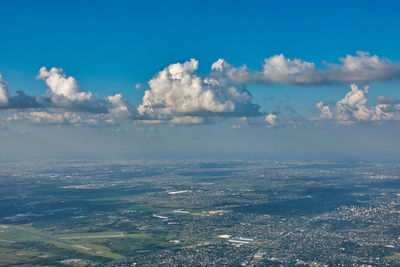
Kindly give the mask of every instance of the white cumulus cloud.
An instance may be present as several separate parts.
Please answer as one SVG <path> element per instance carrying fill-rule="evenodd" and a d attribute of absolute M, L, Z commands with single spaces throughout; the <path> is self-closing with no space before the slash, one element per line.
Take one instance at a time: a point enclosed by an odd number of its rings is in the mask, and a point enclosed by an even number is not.
<path fill-rule="evenodd" d="M 74 77 L 70 76 L 67 77 L 62 68 L 52 67 L 49 71 L 45 66 L 39 69 L 39 73 L 36 78 L 39 79 L 43 79 L 46 83 L 52 95 L 65 97 L 67 99 L 73 101 L 82 101 L 89 100 L 93 95 L 89 92 L 84 92 Z"/>
<path fill-rule="evenodd" d="M 264 120 L 267 124 L 268 122 L 268 125 L 272 126 L 276 126 L 278 122 L 277 121 L 277 117 L 276 115 L 271 113 L 272 114 L 268 114 L 265 118 Z"/>
<path fill-rule="evenodd" d="M 400 66 L 394 63 L 387 59 L 380 57 L 376 55 L 370 55 L 370 53 L 361 51 L 357 51 L 356 56 L 348 55 L 344 58 L 340 58 L 341 65 L 328 64 L 331 68 L 328 74 L 330 80 L 344 83 L 355 82 L 384 81 L 399 78 L 400 76 Z"/>
<path fill-rule="evenodd" d="M 369 52 L 357 51 L 355 55 L 347 55 L 339 59 L 338 64 L 324 62 L 325 67 L 319 68 L 316 63 L 297 58 L 292 59 L 286 57 L 282 54 L 277 54 L 265 59 L 262 67 L 262 71 L 249 70 L 246 66 L 236 67 L 232 66 L 223 59 L 220 59 L 212 65 L 212 69 L 222 77 L 227 80 L 237 83 L 251 83 L 272 84 L 277 83 L 295 85 L 321 85 L 338 84 L 358 82 L 386 81 L 400 78 L 400 65 L 392 62 L 385 58 L 370 54 Z"/>
<path fill-rule="evenodd" d="M 141 104 L 135 108 L 119 94 L 98 97 L 90 91 L 85 91 L 74 77 L 67 75 L 62 68 L 41 68 L 36 78 L 44 80 L 48 88 L 47 93 L 39 96 L 30 96 L 21 91 L 11 94 L 6 81 L 0 76 L 0 110 L 18 110 L 19 114 L 12 120 L 24 120 L 39 124 L 70 124 L 74 125 L 104 123 L 114 124 L 116 120 L 122 119 L 135 120 L 142 123 L 201 124 L 223 117 L 247 118 L 264 115 L 264 121 L 270 126 L 294 125 L 293 118 L 286 118 L 275 111 L 268 114 L 260 112 L 260 107 L 252 102 L 252 96 L 246 85 L 255 83 L 267 85 L 277 83 L 297 86 L 311 85 L 349 84 L 355 82 L 367 83 L 373 81 L 387 81 L 400 78 L 400 65 L 380 56 L 359 51 L 354 55 L 348 55 L 338 59 L 338 63 L 323 63 L 322 67 L 315 63 L 298 58 L 291 59 L 279 54 L 265 59 L 261 70 L 251 70 L 245 65 L 235 67 L 223 59 L 219 59 L 212 64 L 210 74 L 198 74 L 199 62 L 195 59 L 182 63 L 171 64 L 156 74 L 148 83 L 148 88 L 136 83 L 135 89 L 149 88 L 144 93 Z M 352 123 L 358 121 L 400 120 L 400 100 L 395 97 L 381 96 L 377 98 L 375 106 L 367 104 L 368 87 L 360 88 L 356 85 L 351 84 L 351 91 L 333 105 L 328 105 L 322 102 L 315 104 L 320 111 L 319 119 L 333 120 L 342 123 Z M 246 121 L 236 123 L 233 127 L 238 128 L 245 125 Z"/>
<path fill-rule="evenodd" d="M 351 123 L 365 121 L 400 120 L 400 99 L 393 97 L 378 96 L 376 105 L 368 107 L 367 104 L 367 96 L 369 88 L 368 85 L 361 89 L 355 84 L 351 84 L 351 91 L 346 94 L 344 98 L 336 102 L 336 104 L 332 106 L 326 105 L 322 102 L 318 102 L 316 106 L 320 111 L 320 118 L 325 119 L 332 119 L 340 123 L 348 124 Z"/>
<path fill-rule="evenodd" d="M 320 83 L 323 79 L 322 74 L 316 67 L 315 63 L 309 62 L 299 59 L 288 59 L 282 54 L 278 55 L 275 55 L 269 58 L 265 59 L 263 67 L 262 75 L 260 75 L 261 81 L 268 83 L 273 83 L 294 84 L 298 85 L 307 84 L 315 84 Z"/>
<path fill-rule="evenodd" d="M 107 96 L 106 99 L 108 101 L 109 105 L 109 112 L 115 117 L 127 117 L 131 116 L 132 113 L 129 107 L 129 105 L 127 101 L 123 99 L 122 95 L 121 94 L 117 94 L 113 96 Z"/>
<path fill-rule="evenodd" d="M 141 104 L 138 108 L 138 113 L 142 116 L 158 120 L 160 119 L 171 120 L 172 118 L 189 116 L 194 117 L 205 116 L 236 116 L 250 114 L 258 114 L 258 106 L 251 103 L 251 94 L 247 91 L 243 85 L 237 85 L 234 83 L 223 79 L 219 79 L 218 75 L 213 75 L 203 78 L 196 74 L 198 67 L 198 60 L 192 59 L 182 64 L 180 63 L 172 64 L 157 74 L 153 79 L 149 81 L 150 90 L 146 90 Z M 214 64 L 213 69 L 220 71 L 222 67 Z M 223 65 L 223 62 L 217 64 Z"/>
<path fill-rule="evenodd" d="M 48 71 L 46 67 L 42 67 L 39 72 L 37 79 L 43 79 L 48 87 L 50 95 L 50 101 L 46 101 L 50 108 L 60 108 L 72 112 L 81 113 L 108 114 L 115 118 L 131 118 L 133 114 L 129 104 L 122 96 L 122 94 L 109 95 L 102 98 L 97 98 L 89 91 L 87 92 L 80 86 L 75 78 L 71 76 L 67 76 L 64 72 L 62 68 L 57 68 L 53 67 Z"/>
<path fill-rule="evenodd" d="M 386 81 L 400 78 L 400 66 L 387 59 L 375 55 L 371 55 L 367 52 L 357 51 L 355 56 L 349 55 L 343 58 L 339 58 L 340 64 L 325 63 L 326 68 L 321 69 L 317 67 L 315 63 L 305 61 L 301 59 L 291 59 L 287 58 L 282 54 L 273 56 L 269 58 L 265 59 L 265 63 L 263 66 L 263 72 L 256 75 L 259 82 L 263 82 L 268 84 L 273 83 L 277 83 L 297 85 L 312 85 L 335 84 L 357 82 Z"/>
<path fill-rule="evenodd" d="M 6 81 L 2 79 L 2 75 L 0 73 L 0 105 L 4 105 L 3 106 L 8 104 L 10 94 L 9 91 L 8 86 Z"/>

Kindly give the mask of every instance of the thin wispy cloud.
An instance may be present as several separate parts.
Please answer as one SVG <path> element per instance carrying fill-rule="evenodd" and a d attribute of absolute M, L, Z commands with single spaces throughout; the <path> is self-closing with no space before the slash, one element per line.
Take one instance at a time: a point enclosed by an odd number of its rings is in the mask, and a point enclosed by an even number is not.
<path fill-rule="evenodd" d="M 114 125 L 115 121 L 110 117 L 103 114 L 90 115 L 84 114 L 79 114 L 71 112 L 62 112 L 51 110 L 43 111 L 37 110 L 39 111 L 32 111 L 22 112 L 16 113 L 6 118 L 7 122 L 17 121 L 21 121 L 36 125 L 54 125 L 59 126 L 63 125 L 86 126 L 97 126 Z"/>

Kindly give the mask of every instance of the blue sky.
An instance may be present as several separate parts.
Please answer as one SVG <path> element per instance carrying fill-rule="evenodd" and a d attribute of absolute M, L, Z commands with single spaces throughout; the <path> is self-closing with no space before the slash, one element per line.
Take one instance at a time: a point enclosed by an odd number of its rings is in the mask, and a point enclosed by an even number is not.
<path fill-rule="evenodd" d="M 338 58 L 359 50 L 366 51 L 386 57 L 396 62 L 400 61 L 398 50 L 400 43 L 400 4 L 396 1 L 335 1 L 329 4 L 318 1 L 138 1 L 63 1 L 56 3 L 52 1 L 18 1 L 2 1 L 2 14 L 0 18 L 0 27 L 3 40 L 0 44 L 1 65 L 0 70 L 6 76 L 10 86 L 39 93 L 43 90 L 43 84 L 32 80 L 41 66 L 56 66 L 64 68 L 71 76 L 78 77 L 83 87 L 94 88 L 101 93 L 124 90 L 127 94 L 130 90 L 133 97 L 141 97 L 132 87 L 136 82 L 146 83 L 154 74 L 170 64 L 185 61 L 193 57 L 200 61 L 200 70 L 207 73 L 213 61 L 223 58 L 235 65 L 245 64 L 253 69 L 259 69 L 264 58 L 281 53 L 291 58 L 299 58 L 321 64 L 322 60 L 336 62 Z"/>
<path fill-rule="evenodd" d="M 185 133 L 195 139 L 200 129 L 215 129 L 234 142 L 242 137 L 236 131 L 242 131 L 243 138 L 258 136 L 248 147 L 239 149 L 238 153 L 250 154 L 263 143 L 255 154 L 267 157 L 303 157 L 302 148 L 294 146 L 296 151 L 267 153 L 270 143 L 264 140 L 273 134 L 277 144 L 287 147 L 287 140 L 301 136 L 307 140 L 310 131 L 316 127 L 320 130 L 334 129 L 352 136 L 361 127 L 367 127 L 371 132 L 382 131 L 392 138 L 382 144 L 382 156 L 373 156 L 376 146 L 362 147 L 378 140 L 368 138 L 355 149 L 355 158 L 365 154 L 366 148 L 371 158 L 390 158 L 397 153 L 398 143 L 392 134 L 398 132 L 399 111 L 396 102 L 400 96 L 397 67 L 400 62 L 400 4 L 395 1 L 293 1 L 19 1 L 6 1 L 1 2 L 0 31 L 0 72 L 11 96 L 21 89 L 27 95 L 41 98 L 37 106 L 17 109 L 7 105 L 2 111 L 2 134 L 5 138 L 15 132 L 23 133 L 24 142 L 32 142 L 34 134 L 45 140 L 50 132 L 57 131 L 66 135 L 64 139 L 46 147 L 43 157 L 51 157 L 53 146 L 65 142 L 61 147 L 68 146 L 79 136 L 87 136 L 83 133 L 101 134 L 97 142 L 85 151 L 75 150 L 64 152 L 65 156 L 104 154 L 106 149 L 98 151 L 93 148 L 107 141 L 113 142 L 124 131 L 126 143 L 114 145 L 116 153 L 130 148 L 120 155 L 137 156 L 147 151 L 139 142 L 130 140 L 143 137 L 150 143 L 161 137 L 175 144 L 180 143 L 176 136 Z M 247 65 L 246 81 L 229 80 L 227 86 L 233 85 L 245 97 L 252 95 L 252 100 L 233 100 L 234 108 L 224 104 L 232 97 L 224 95 L 225 87 L 217 88 L 223 92 L 218 107 L 206 103 L 183 114 L 181 107 L 137 117 L 134 113 L 143 102 L 144 91 L 152 89 L 147 83 L 171 64 L 188 62 L 192 58 L 199 61 L 193 77 L 209 77 L 212 64 L 222 57 L 233 68 Z M 289 78 L 263 75 L 264 60 L 282 53 L 286 59 L 302 59 L 301 66 L 312 61 L 320 71 L 311 70 L 311 75 L 323 75 L 324 82 L 307 80 L 303 85 Z M 124 108 L 123 103 L 129 103 L 129 114 L 109 127 L 103 126 L 94 129 L 82 123 L 71 123 L 71 118 L 34 123 L 38 112 L 45 112 L 52 115 L 62 112 L 75 112 L 87 121 L 101 108 L 108 109 L 112 117 L 118 108 Z M 74 77 L 84 92 L 91 92 L 92 97 L 75 98 L 60 99 L 48 82 L 49 74 L 35 80 L 42 66 L 62 68 L 57 74 Z M 343 65 L 339 59 L 351 55 L 357 57 L 356 51 L 368 51 L 367 61 L 375 55 L 381 60 L 376 68 L 369 65 L 358 72 L 346 73 L 346 68 L 332 74 L 320 74 L 329 67 L 324 62 Z M 346 103 L 344 114 L 336 104 L 348 94 L 352 81 L 359 85 L 356 95 L 368 100 L 367 105 Z M 213 145 L 204 154 L 234 154 L 228 144 L 220 147 L 212 135 L 207 140 Z M 175 119 L 188 116 L 200 118 L 203 125 L 175 126 Z M 389 96 L 397 100 L 382 100 L 385 107 L 384 118 L 375 111 L 375 99 L 380 96 Z M 158 146 L 152 150 L 155 156 L 174 152 L 173 145 L 167 149 L 157 140 Z M 121 93 L 122 101 L 113 111 L 106 97 Z M 195 154 L 197 148 L 205 145 L 179 144 L 184 154 Z M 21 149 L 0 142 L 16 158 L 22 155 Z M 319 144 L 309 149 L 316 155 L 321 155 L 325 146 Z M 276 135 L 277 130 L 293 134 L 285 139 Z M 329 106 L 329 114 L 317 109 L 315 104 L 321 101 L 321 108 Z M 276 116 L 272 124 L 263 120 L 269 114 Z M 38 149 L 30 144 L 25 152 L 29 155 Z M 153 102 L 160 96 L 153 96 L 148 110 L 160 104 Z M 85 104 L 97 107 L 86 114 Z M 345 157 L 340 150 L 333 153 L 335 158 Z M 259 105 L 259 115 L 254 117 L 255 108 L 251 104 Z M 369 115 L 361 118 L 365 106 Z M 367 79 L 371 74 L 380 73 L 376 78 Z M 365 84 L 371 85 L 368 91 L 362 91 Z M 153 141 L 151 137 L 150 131 L 157 131 Z M 146 123 L 158 120 L 161 124 Z M 13 119 L 7 119 L 14 114 L 18 115 Z M 309 72 L 300 74 L 309 77 Z M 334 137 L 328 136 L 327 143 Z M 46 102 L 44 95 L 51 99 Z M 385 75 L 393 70 L 393 75 Z"/>

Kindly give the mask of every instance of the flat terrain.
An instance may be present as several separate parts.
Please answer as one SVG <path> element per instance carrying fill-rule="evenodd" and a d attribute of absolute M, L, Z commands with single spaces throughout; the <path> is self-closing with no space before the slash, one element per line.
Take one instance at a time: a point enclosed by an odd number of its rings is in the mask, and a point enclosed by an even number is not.
<path fill-rule="evenodd" d="M 2 163 L 0 169 L 0 266 L 133 266 L 219 266 L 223 265 L 234 266 L 246 265 L 253 266 L 299 266 L 375 265 L 400 265 L 400 164 L 390 163 L 217 160 L 186 160 L 182 161 L 93 161 Z"/>

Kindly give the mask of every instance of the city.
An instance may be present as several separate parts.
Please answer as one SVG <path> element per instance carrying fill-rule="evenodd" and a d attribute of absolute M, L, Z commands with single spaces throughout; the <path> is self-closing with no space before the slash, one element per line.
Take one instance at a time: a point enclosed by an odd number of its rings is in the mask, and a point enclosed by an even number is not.
<path fill-rule="evenodd" d="M 184 265 L 199 266 L 301 266 L 400 265 L 400 236 L 399 227 L 400 205 L 400 164 L 388 163 L 309 161 L 185 160 L 139 161 L 51 161 L 1 164 L 1 175 L 0 238 L 1 266 L 18 265 L 97 266 L 180 266 Z"/>

